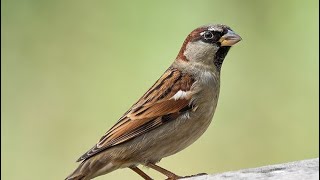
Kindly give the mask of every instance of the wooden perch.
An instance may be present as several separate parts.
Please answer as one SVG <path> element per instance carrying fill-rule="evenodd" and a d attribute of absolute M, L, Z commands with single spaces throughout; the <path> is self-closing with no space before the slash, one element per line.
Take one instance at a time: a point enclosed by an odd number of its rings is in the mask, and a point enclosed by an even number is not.
<path fill-rule="evenodd" d="M 255 168 L 247 169 L 236 171 L 222 173 L 210 175 L 204 175 L 185 178 L 185 180 L 257 180 L 255 179 L 262 180 L 319 180 L 319 158 L 314 158 L 316 159 L 305 160 L 287 163 L 282 164 L 272 165 Z"/>

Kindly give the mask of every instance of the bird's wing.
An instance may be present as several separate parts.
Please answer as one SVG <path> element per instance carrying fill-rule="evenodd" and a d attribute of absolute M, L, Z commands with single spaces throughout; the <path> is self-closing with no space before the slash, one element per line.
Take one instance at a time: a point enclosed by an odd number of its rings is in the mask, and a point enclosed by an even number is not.
<path fill-rule="evenodd" d="M 178 70 L 170 67 L 153 86 L 124 114 L 112 128 L 108 130 L 104 136 L 99 141 L 96 145 L 78 159 L 78 162 L 89 158 L 106 149 L 128 141 L 154 129 L 168 122 L 177 118 L 182 113 L 190 109 L 191 107 L 191 94 L 190 90 L 193 83 L 194 83 L 194 79 Z"/>

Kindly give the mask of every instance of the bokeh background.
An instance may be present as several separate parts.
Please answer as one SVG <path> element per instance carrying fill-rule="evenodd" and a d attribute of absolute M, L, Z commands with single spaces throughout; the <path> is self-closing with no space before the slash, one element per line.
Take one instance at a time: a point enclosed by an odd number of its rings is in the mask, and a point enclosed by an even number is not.
<path fill-rule="evenodd" d="M 318 0 L 301 1 L 297 0 L 243 1 L 234 0 L 160 1 L 91 1 L 61 0 L 51 1 L 29 0 L 3 0 L 1 4 L 1 86 L 1 178 L 13 180 L 63 179 L 77 167 L 75 160 L 95 144 L 103 133 L 145 92 L 173 61 L 184 39 L 190 31 L 201 25 L 211 23 L 223 23 L 232 27 L 244 40 L 232 48 L 223 65 L 221 93 L 213 124 L 199 140 L 187 149 L 173 156 L 163 159 L 160 165 L 181 175 L 189 175 L 202 172 L 213 173 L 318 157 L 319 153 L 319 99 L 319 50 Z M 96 179 L 128 179 L 139 180 L 139 176 L 127 169 L 122 169 Z M 149 169 L 143 169 L 157 179 L 164 179 L 163 176 Z"/>

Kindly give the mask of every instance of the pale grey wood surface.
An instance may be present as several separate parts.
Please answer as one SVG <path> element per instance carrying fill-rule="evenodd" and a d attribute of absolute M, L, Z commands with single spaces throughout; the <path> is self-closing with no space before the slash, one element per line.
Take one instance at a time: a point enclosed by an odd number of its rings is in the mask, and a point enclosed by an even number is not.
<path fill-rule="evenodd" d="M 246 169 L 241 170 L 209 175 L 204 175 L 187 178 L 182 179 L 185 180 L 319 180 L 319 158 L 314 159 L 304 160 L 281 164 L 265 166 L 256 168 Z"/>

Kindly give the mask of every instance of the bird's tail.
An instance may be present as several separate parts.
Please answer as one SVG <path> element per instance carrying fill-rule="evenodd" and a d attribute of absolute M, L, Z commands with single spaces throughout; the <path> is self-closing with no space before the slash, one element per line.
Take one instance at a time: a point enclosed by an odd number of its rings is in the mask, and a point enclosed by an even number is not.
<path fill-rule="evenodd" d="M 82 162 L 81 163 L 74 172 L 69 175 L 65 180 L 89 180 L 96 177 L 110 172 L 118 168 L 118 166 L 114 166 L 112 162 L 111 163 L 109 158 L 108 158 L 97 156 L 90 158 L 85 160 Z"/>
<path fill-rule="evenodd" d="M 85 161 L 81 163 L 74 172 L 69 175 L 65 180 L 88 180 L 91 179 L 87 176 L 91 173 L 87 172 L 90 169 L 86 166 L 88 166 L 88 163 Z"/>
<path fill-rule="evenodd" d="M 68 176 L 65 180 L 84 180 L 85 176 L 81 174 L 72 174 Z"/>

